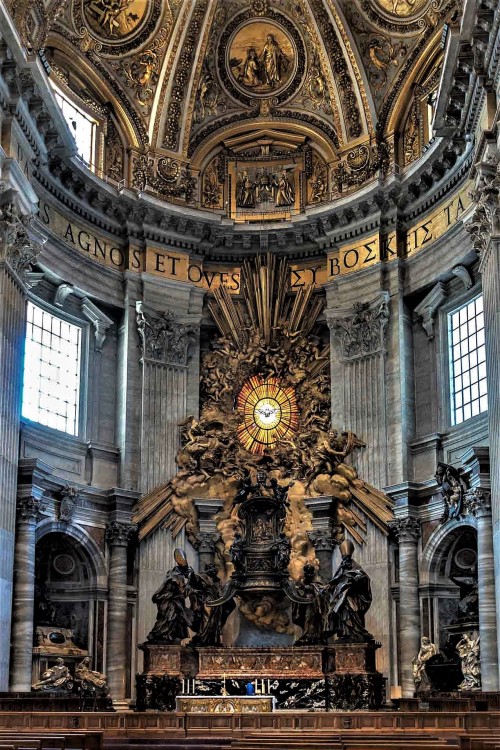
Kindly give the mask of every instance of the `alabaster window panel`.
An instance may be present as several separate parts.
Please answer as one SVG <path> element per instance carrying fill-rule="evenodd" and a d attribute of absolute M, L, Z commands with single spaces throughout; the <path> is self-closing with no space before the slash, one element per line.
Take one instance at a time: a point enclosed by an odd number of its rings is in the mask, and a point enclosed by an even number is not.
<path fill-rule="evenodd" d="M 448 314 L 451 414 L 452 425 L 457 425 L 488 410 L 484 321 L 483 304 L 483 297 L 480 295 Z"/>
<path fill-rule="evenodd" d="M 56 100 L 63 114 L 64 118 L 75 141 L 79 156 L 91 168 L 95 167 L 96 159 L 96 147 L 97 121 L 91 117 L 81 108 L 67 97 L 55 84 L 53 87 Z"/>
<path fill-rule="evenodd" d="M 27 316 L 22 406 L 22 416 L 31 421 L 75 436 L 79 435 L 83 328 L 53 314 L 28 300 L 27 307 Z"/>

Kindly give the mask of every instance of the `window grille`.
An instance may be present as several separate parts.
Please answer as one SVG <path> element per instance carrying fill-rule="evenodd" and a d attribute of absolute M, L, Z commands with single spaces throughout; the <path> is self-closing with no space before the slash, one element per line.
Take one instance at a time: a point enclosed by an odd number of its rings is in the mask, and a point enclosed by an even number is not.
<path fill-rule="evenodd" d="M 452 424 L 457 425 L 473 417 L 488 410 L 483 301 L 483 297 L 480 295 L 448 316 L 449 328 L 450 375 L 451 385 L 450 391 L 451 399 Z"/>
<path fill-rule="evenodd" d="M 78 435 L 82 328 L 57 317 L 28 301 L 22 408 L 23 417 L 43 425 L 74 435 Z"/>

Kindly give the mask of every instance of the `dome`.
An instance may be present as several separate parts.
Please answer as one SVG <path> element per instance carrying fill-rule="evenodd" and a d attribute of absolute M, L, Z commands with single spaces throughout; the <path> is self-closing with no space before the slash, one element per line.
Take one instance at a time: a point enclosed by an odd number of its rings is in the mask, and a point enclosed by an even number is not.
<path fill-rule="evenodd" d="M 330 0 L 198 2 L 135 0 L 114 4 L 102 0 L 59 3 L 49 19 L 37 4 L 24 13 L 24 4 L 12 3 L 12 17 L 29 52 L 40 56 L 57 96 L 73 103 L 96 126 L 91 150 L 80 155 L 97 178 L 97 186 L 114 204 L 103 213 L 121 223 L 125 215 L 147 215 L 145 223 L 192 237 L 191 248 L 218 261 L 261 249 L 262 242 L 300 257 L 329 247 L 346 233 L 341 228 L 355 223 L 358 234 L 380 223 L 379 213 L 406 210 L 450 176 L 460 151 L 432 138 L 432 121 L 441 72 L 443 27 L 451 20 L 455 3 L 399 0 L 368 0 L 351 3 Z M 48 155 L 48 169 L 56 177 L 71 166 L 61 163 L 62 153 L 58 148 Z M 75 174 L 67 179 L 70 189 L 86 177 Z M 87 186 L 75 196 L 80 201 L 88 196 Z"/>

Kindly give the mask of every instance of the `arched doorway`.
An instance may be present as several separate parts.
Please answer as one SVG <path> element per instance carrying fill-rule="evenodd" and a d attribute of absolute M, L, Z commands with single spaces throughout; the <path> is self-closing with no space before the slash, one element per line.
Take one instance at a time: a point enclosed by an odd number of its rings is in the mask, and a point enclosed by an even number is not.
<path fill-rule="evenodd" d="M 441 649 L 449 637 L 445 629 L 457 618 L 457 608 L 460 596 L 459 580 L 465 577 L 476 577 L 477 557 L 477 532 L 475 526 L 463 520 L 456 522 L 452 522 L 445 527 L 439 527 L 431 536 L 423 553 L 421 577 L 422 617 L 422 635 L 427 635 Z"/>
<path fill-rule="evenodd" d="M 105 655 L 106 586 L 102 580 L 102 561 L 96 556 L 92 541 L 82 534 L 80 539 L 74 534 L 62 530 L 49 528 L 38 540 L 36 545 L 34 630 L 35 638 L 35 659 L 34 676 L 51 663 L 51 656 L 62 655 L 70 667 L 86 652 L 91 655 L 95 670 L 104 671 Z M 50 640 L 54 645 L 54 654 L 51 654 Z M 71 631 L 71 638 L 67 639 L 67 631 Z M 61 654 L 55 653 L 59 647 Z"/>

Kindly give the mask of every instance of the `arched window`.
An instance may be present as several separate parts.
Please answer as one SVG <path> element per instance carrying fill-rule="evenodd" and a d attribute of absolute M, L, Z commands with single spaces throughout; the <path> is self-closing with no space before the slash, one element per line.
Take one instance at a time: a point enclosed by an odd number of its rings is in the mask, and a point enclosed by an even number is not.
<path fill-rule="evenodd" d="M 80 107 L 73 101 L 57 86 L 53 82 L 53 87 L 56 100 L 62 111 L 63 115 L 74 138 L 79 155 L 89 168 L 94 168 L 96 164 L 97 135 L 98 121 Z"/>

